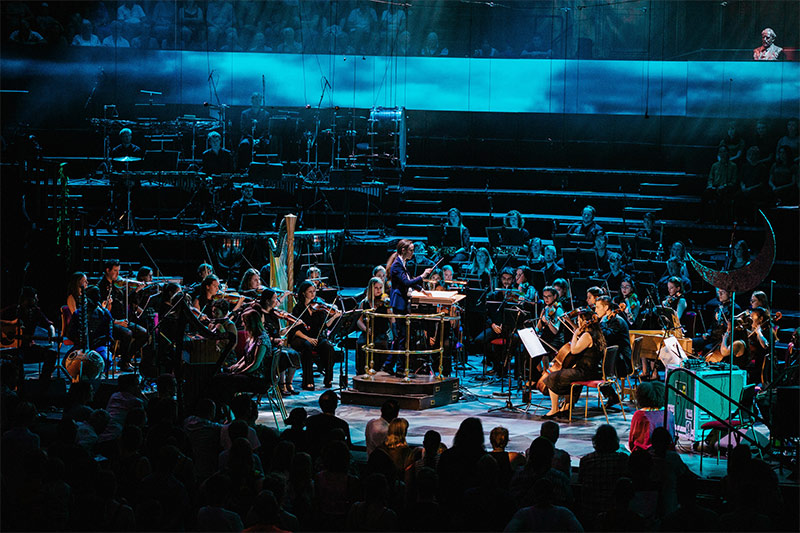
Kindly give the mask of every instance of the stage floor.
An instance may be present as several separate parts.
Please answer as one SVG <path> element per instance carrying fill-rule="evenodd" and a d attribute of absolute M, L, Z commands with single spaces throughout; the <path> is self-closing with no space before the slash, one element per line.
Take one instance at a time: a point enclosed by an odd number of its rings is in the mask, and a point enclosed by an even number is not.
<path fill-rule="evenodd" d="M 549 399 L 534 391 L 532 403 L 543 403 L 539 409 L 533 406 L 525 413 L 503 410 L 488 412 L 493 408 L 501 407 L 506 403 L 503 398 L 493 397 L 492 393 L 500 391 L 500 382 L 481 381 L 481 361 L 479 357 L 470 357 L 465 378 L 459 370 L 462 398 L 457 403 L 419 411 L 401 410 L 400 416 L 409 420 L 408 442 L 412 445 L 421 445 L 426 430 L 434 429 L 442 435 L 443 442 L 449 446 L 462 420 L 468 417 L 479 417 L 482 421 L 488 447 L 488 435 L 493 427 L 502 426 L 509 430 L 510 440 L 507 451 L 525 451 L 539 434 L 541 425 L 545 420 L 542 416 L 549 408 Z M 588 420 L 583 419 L 583 397 L 573 412 L 573 421 L 556 420 L 560 426 L 560 437 L 556 446 L 570 453 L 573 467 L 577 468 L 581 457 L 593 451 L 591 439 L 597 428 L 606 422 L 602 409 L 598 407 L 595 392 L 591 396 Z M 335 414 L 349 422 L 353 445 L 364 446 L 364 430 L 368 421 L 380 415 L 380 408 L 341 404 Z M 691 442 L 681 440 L 677 448 L 683 460 L 691 470 L 703 477 L 717 479 L 725 476 L 727 465 L 724 455 L 718 464 L 715 456 L 704 456 L 702 475 L 700 471 L 700 454 L 691 451 Z M 627 448 L 630 421 L 636 407 L 627 400 L 623 404 L 625 420 L 619 406 L 612 407 L 608 412 L 609 422 L 616 428 L 622 447 Z M 315 391 L 291 396 L 285 399 L 287 413 L 294 407 L 304 407 L 310 415 L 319 412 L 318 397 L 324 390 L 318 377 Z M 275 427 L 275 422 L 268 404 L 263 401 L 260 410 L 259 423 Z M 512 400 L 515 405 L 522 403 L 520 391 L 513 390 Z M 767 437 L 767 427 L 756 427 L 756 431 Z M 351 362 L 350 379 L 352 384 L 353 371 Z M 786 470 L 778 475 L 782 481 Z M 294 383 L 299 382 L 299 372 Z M 285 429 L 282 423 L 279 430 Z"/>

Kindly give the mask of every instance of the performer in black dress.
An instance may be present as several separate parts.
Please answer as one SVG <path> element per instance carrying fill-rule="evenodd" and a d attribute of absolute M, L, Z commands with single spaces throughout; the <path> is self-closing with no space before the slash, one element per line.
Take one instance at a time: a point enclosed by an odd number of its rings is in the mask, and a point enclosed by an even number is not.
<path fill-rule="evenodd" d="M 298 326 L 293 328 L 290 332 L 290 346 L 300 353 L 302 369 L 302 387 L 306 390 L 314 390 L 313 371 L 313 355 L 318 355 L 318 365 L 324 375 L 324 385 L 327 389 L 332 385 L 335 351 L 333 347 L 326 339 L 322 338 L 322 332 L 326 327 L 330 327 L 341 314 L 339 310 L 316 298 L 317 288 L 312 281 L 306 280 L 301 283 L 297 292 L 297 302 L 292 311 L 292 315 L 300 319 L 309 326 L 307 331 Z"/>
<path fill-rule="evenodd" d="M 289 395 L 298 394 L 294 389 L 292 384 L 296 370 L 301 366 L 298 352 L 286 345 L 285 334 L 292 327 L 281 328 L 280 320 L 285 319 L 293 324 L 294 322 L 286 313 L 277 309 L 279 302 L 277 293 L 270 288 L 264 288 L 259 299 L 259 303 L 263 312 L 264 325 L 272 346 L 271 353 L 273 357 L 279 357 L 278 365 L 279 383 L 282 395 Z M 303 327 L 302 323 L 297 326 Z"/>
<path fill-rule="evenodd" d="M 591 309 L 583 309 L 578 315 L 578 326 L 573 334 L 570 344 L 570 351 L 562 365 L 562 370 L 551 372 L 545 379 L 551 401 L 551 409 L 543 416 L 552 417 L 559 413 L 558 406 L 559 396 L 569 395 L 572 382 L 596 379 L 601 376 L 601 365 L 606 346 L 606 342 L 597 316 Z"/>

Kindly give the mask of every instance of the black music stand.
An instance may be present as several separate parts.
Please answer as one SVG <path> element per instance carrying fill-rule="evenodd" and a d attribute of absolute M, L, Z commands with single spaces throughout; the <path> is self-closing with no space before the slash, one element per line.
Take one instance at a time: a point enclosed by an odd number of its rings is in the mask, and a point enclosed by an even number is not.
<path fill-rule="evenodd" d="M 317 290 L 317 296 L 327 303 L 332 304 L 334 303 L 338 296 L 338 289 L 332 288 L 322 288 Z"/>
<path fill-rule="evenodd" d="M 524 410 L 514 406 L 511 400 L 511 390 L 512 374 L 510 366 L 512 353 L 511 348 L 513 338 L 520 326 L 523 325 L 530 313 L 517 306 L 504 308 L 503 329 L 507 336 L 505 338 L 505 359 L 504 364 L 506 368 L 508 383 L 508 389 L 507 393 L 503 393 L 503 381 L 501 381 L 501 389 L 500 393 L 493 393 L 501 397 L 505 397 L 506 401 L 503 406 L 489 409 L 488 413 L 507 409 L 513 412 L 525 412 Z"/>
<path fill-rule="evenodd" d="M 180 154 L 180 151 L 166 150 L 147 150 L 145 153 L 143 163 L 143 168 L 150 171 L 176 171 Z"/>
<path fill-rule="evenodd" d="M 441 246 L 444 247 L 459 249 L 463 247 L 461 227 L 451 226 L 442 226 L 442 242 Z"/>
<path fill-rule="evenodd" d="M 536 288 L 538 293 L 541 294 L 542 290 L 547 284 L 544 269 L 539 270 L 530 270 L 531 274 L 531 278 L 530 283 Z"/>
<path fill-rule="evenodd" d="M 329 334 L 332 344 L 339 345 L 344 345 L 343 351 L 344 353 L 343 359 L 340 365 L 339 388 L 336 390 L 343 390 L 347 388 L 349 380 L 348 369 L 348 351 L 346 342 L 343 341 L 355 330 L 357 321 L 363 313 L 363 309 L 352 309 L 354 310 L 344 312 L 340 318 L 334 325 Z"/>
<path fill-rule="evenodd" d="M 596 270 L 598 266 L 596 255 L 593 249 L 571 248 L 564 248 L 562 252 L 564 267 L 568 272 L 579 273 L 583 270 Z"/>

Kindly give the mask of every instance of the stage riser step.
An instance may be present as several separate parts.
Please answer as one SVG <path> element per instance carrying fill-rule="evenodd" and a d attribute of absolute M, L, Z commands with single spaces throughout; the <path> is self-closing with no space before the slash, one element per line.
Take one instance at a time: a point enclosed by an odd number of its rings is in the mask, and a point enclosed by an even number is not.
<path fill-rule="evenodd" d="M 435 395 L 397 395 L 361 392 L 353 389 L 349 389 L 341 392 L 342 403 L 350 405 L 361 405 L 365 406 L 380 407 L 387 399 L 393 399 L 397 401 L 401 409 L 412 410 L 421 410 L 444 406 L 458 401 L 459 395 L 457 390 L 449 393 L 441 392 Z"/>
<path fill-rule="evenodd" d="M 416 382 L 418 378 L 412 377 L 412 382 L 408 383 L 399 382 L 400 378 L 393 378 L 368 380 L 360 376 L 356 376 L 353 381 L 354 390 L 362 392 L 381 394 L 416 395 L 436 395 L 446 391 L 447 393 L 458 390 L 459 382 L 457 378 L 448 377 L 441 380 L 430 379 L 423 382 Z"/>

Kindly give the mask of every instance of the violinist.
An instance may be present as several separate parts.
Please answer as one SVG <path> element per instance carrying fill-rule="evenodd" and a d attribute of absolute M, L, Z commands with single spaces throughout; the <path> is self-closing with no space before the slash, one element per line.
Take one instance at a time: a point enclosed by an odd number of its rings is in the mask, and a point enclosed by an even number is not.
<path fill-rule="evenodd" d="M 434 290 L 441 291 L 445 290 L 445 286 L 443 280 L 442 274 L 442 270 L 437 268 L 431 273 L 429 279 L 425 282 L 429 290 Z"/>
<path fill-rule="evenodd" d="M 238 343 L 238 331 L 236 325 L 229 317 L 231 304 L 227 300 L 221 299 L 217 299 L 212 302 L 211 306 L 213 323 L 208 328 L 215 332 L 224 331 L 233 334 L 233 338 L 236 339 L 231 349 L 231 353 L 235 350 Z M 221 340 L 217 342 L 217 350 L 220 354 L 227 345 L 228 340 Z"/>
<path fill-rule="evenodd" d="M 137 353 L 148 341 L 148 335 L 146 330 L 140 326 L 126 320 L 125 294 L 117 285 L 120 269 L 120 260 L 113 259 L 105 262 L 104 267 L 104 274 L 98 285 L 103 304 L 110 312 L 114 319 L 113 334 L 114 340 L 120 341 L 120 357 L 119 370 L 125 372 L 132 370 L 131 361 L 133 354 Z"/>
<path fill-rule="evenodd" d="M 260 291 L 263 287 L 261 284 L 261 280 L 259 272 L 254 268 L 249 268 L 244 274 L 241 280 L 238 291 L 242 296 L 257 297 Z"/>
<path fill-rule="evenodd" d="M 570 290 L 570 285 L 568 281 L 564 278 L 557 278 L 550 284 L 558 291 L 558 296 L 557 300 L 565 310 L 568 308 L 572 308 L 571 302 L 572 296 Z"/>
<path fill-rule="evenodd" d="M 605 339 L 601 330 L 598 317 L 591 309 L 583 308 L 578 314 L 578 325 L 573 334 L 570 343 L 569 354 L 562 364 L 562 370 L 555 371 L 548 374 L 544 380 L 551 400 L 551 408 L 544 416 L 548 418 L 553 418 L 559 414 L 558 404 L 559 396 L 569 395 L 572 382 L 598 379 L 601 375 L 601 365 L 606 346 Z"/>
<path fill-rule="evenodd" d="M 758 383 L 762 382 L 763 368 L 770 349 L 769 330 L 771 326 L 771 314 L 769 310 L 763 307 L 758 307 L 751 310 L 750 316 L 752 323 L 751 327 L 748 331 L 748 345 L 750 356 L 747 368 L 750 383 Z"/>
<path fill-rule="evenodd" d="M 600 320 L 600 325 L 606 341 L 606 346 L 618 346 L 617 360 L 615 362 L 616 376 L 624 376 L 630 373 L 631 369 L 631 363 L 632 349 L 628 323 L 619 307 L 611 301 L 610 296 L 602 296 L 597 299 L 596 306 L 596 312 Z M 605 391 L 600 391 L 607 395 Z"/>
<path fill-rule="evenodd" d="M 361 333 L 357 340 L 356 363 L 356 372 L 360 373 L 367 368 L 368 355 L 362 349 L 367 342 L 369 332 L 368 327 L 373 327 L 373 342 L 375 348 L 389 350 L 393 338 L 392 325 L 395 320 L 381 317 L 372 318 L 367 321 L 362 313 L 357 322 L 357 326 Z M 378 313 L 385 314 L 390 314 L 389 297 L 384 291 L 384 285 L 380 278 L 374 277 L 370 279 L 366 292 L 366 296 L 358 306 L 363 310 L 374 310 Z M 383 367 L 384 354 L 374 353 L 374 369 Z"/>
<path fill-rule="evenodd" d="M 188 288 L 190 290 L 195 290 L 206 278 L 214 273 L 213 266 L 207 263 L 201 263 L 197 269 L 197 278 L 195 282 L 191 284 Z"/>
<path fill-rule="evenodd" d="M 716 288 L 716 297 L 705 304 L 706 312 L 713 313 L 709 322 L 709 327 L 707 331 L 692 339 L 694 352 L 696 352 L 712 350 L 715 346 L 719 345 L 727 328 L 726 316 L 730 316 L 731 305 L 730 294 L 727 290 L 720 288 Z M 734 303 L 733 308 L 734 315 L 738 315 L 741 310 L 738 304 Z"/>
<path fill-rule="evenodd" d="M 259 299 L 259 304 L 263 312 L 263 318 L 265 329 L 271 341 L 273 357 L 279 357 L 278 363 L 279 383 L 281 394 L 285 396 L 299 394 L 292 386 L 295 373 L 300 366 L 300 356 L 297 351 L 287 346 L 285 332 L 298 321 L 293 315 L 277 309 L 279 302 L 278 294 L 270 288 L 264 288 Z M 291 324 L 285 328 L 281 328 L 280 319 L 287 320 Z M 298 327 L 303 327 L 303 322 L 299 321 Z"/>
<path fill-rule="evenodd" d="M 687 302 L 683 295 L 683 286 L 681 278 L 674 276 L 669 278 L 667 285 L 667 297 L 662 302 L 663 306 L 674 310 L 679 321 L 682 319 L 683 315 L 687 308 Z"/>
<path fill-rule="evenodd" d="M 105 363 L 109 364 L 108 347 L 112 338 L 113 319 L 109 311 L 100 305 L 100 292 L 97 286 L 91 286 L 84 289 L 86 294 L 85 307 L 80 301 L 67 332 L 67 336 L 78 349 L 83 349 L 88 345 L 89 349 L 95 351 L 103 357 Z M 84 316 L 88 317 L 88 325 L 84 321 Z M 88 340 L 85 336 L 88 329 Z"/>
<path fill-rule="evenodd" d="M 762 291 L 754 291 L 751 296 L 749 301 L 751 309 L 755 309 L 761 307 L 769 311 L 770 307 L 769 301 L 767 295 Z"/>
<path fill-rule="evenodd" d="M 731 328 L 730 315 L 726 314 L 727 330 L 723 336 L 720 348 L 721 354 L 724 358 L 732 355 L 733 364 L 747 371 L 749 383 L 760 383 L 762 367 L 770 346 L 768 337 L 765 333 L 770 324 L 770 312 L 762 307 L 751 309 L 749 319 L 750 323 L 749 327 L 747 321 L 740 318 L 735 319 L 736 325 Z"/>
<path fill-rule="evenodd" d="M 618 305 L 625 304 L 624 317 L 630 326 L 635 324 L 641 310 L 641 305 L 632 278 L 626 277 L 621 282 L 619 286 L 620 290 L 619 294 L 613 298 L 614 303 Z"/>
<path fill-rule="evenodd" d="M 297 302 L 292 311 L 292 315 L 300 319 L 309 326 L 307 331 L 298 326 L 291 329 L 290 334 L 290 346 L 300 353 L 302 369 L 302 386 L 304 390 L 314 391 L 313 368 L 313 360 L 314 352 L 318 357 L 318 366 L 322 369 L 324 376 L 324 385 L 327 389 L 332 386 L 335 352 L 333 346 L 325 339 L 321 338 L 322 333 L 326 328 L 331 326 L 341 314 L 338 309 L 316 299 L 317 288 L 311 280 L 305 280 L 300 285 L 297 292 Z"/>
<path fill-rule="evenodd" d="M 426 268 L 420 276 L 413 278 L 409 275 L 407 264 L 414 256 L 415 246 L 411 240 L 402 239 L 398 242 L 396 252 L 391 255 L 387 264 L 387 269 L 390 273 L 392 288 L 390 299 L 390 306 L 395 314 L 407 315 L 410 302 L 410 294 L 412 289 L 422 290 L 422 279 L 432 273 L 432 268 Z M 393 350 L 405 349 L 406 337 L 406 327 L 398 327 L 396 336 L 393 343 Z M 388 354 L 380 371 L 393 374 L 396 355 Z"/>
<path fill-rule="evenodd" d="M 559 319 L 564 313 L 563 307 L 558 301 L 558 291 L 552 286 L 547 286 L 543 288 L 542 295 L 544 304 L 544 308 L 536 324 L 536 328 L 543 341 L 544 341 L 557 351 L 565 344 L 565 328 Z"/>
<path fill-rule="evenodd" d="M 605 294 L 604 289 L 598 286 L 593 286 L 587 289 L 586 298 L 586 303 L 592 310 L 595 307 L 597 299 Z"/>
<path fill-rule="evenodd" d="M 192 299 L 192 306 L 200 317 L 208 318 L 211 314 L 211 305 L 214 298 L 219 293 L 220 283 L 216 275 L 210 274 L 204 279 L 196 289 Z"/>
<path fill-rule="evenodd" d="M 145 327 L 149 324 L 148 318 L 154 314 L 155 310 L 148 306 L 148 302 L 155 293 L 153 291 L 158 289 L 158 285 L 153 283 L 153 269 L 147 266 L 141 266 L 137 274 L 136 279 L 137 283 L 133 292 L 129 294 L 129 298 L 130 306 L 133 311 L 135 316 L 130 318 Z M 144 315 L 146 309 L 150 310 L 148 316 Z"/>

